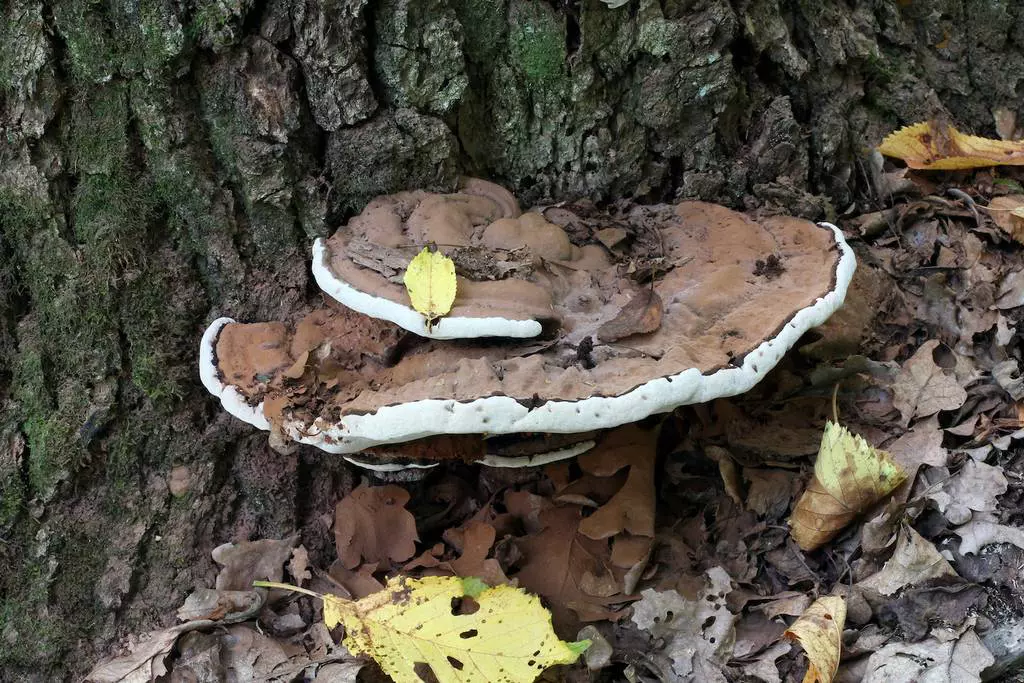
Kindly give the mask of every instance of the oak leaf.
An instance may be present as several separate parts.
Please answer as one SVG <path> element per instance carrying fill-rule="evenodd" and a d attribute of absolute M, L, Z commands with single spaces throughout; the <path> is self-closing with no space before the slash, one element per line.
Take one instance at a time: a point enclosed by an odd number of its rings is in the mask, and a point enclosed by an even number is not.
<path fill-rule="evenodd" d="M 414 516 L 404 507 L 410 498 L 409 493 L 400 487 L 392 485 L 373 487 L 362 485 L 337 503 L 335 518 L 335 539 L 339 558 L 346 568 L 353 569 L 363 562 L 402 562 L 412 557 L 415 552 L 415 543 L 418 539 Z"/>

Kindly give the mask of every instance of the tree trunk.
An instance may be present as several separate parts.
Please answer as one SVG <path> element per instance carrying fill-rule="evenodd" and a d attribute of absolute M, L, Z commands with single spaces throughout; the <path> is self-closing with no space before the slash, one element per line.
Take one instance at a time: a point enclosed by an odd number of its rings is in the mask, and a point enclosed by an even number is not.
<path fill-rule="evenodd" d="M 993 134 L 993 111 L 1024 107 L 1024 5 L 1014 0 L 633 0 L 617 9 L 586 0 L 4 0 L 0 33 L 0 667 L 13 680 L 52 680 L 82 672 L 119 637 L 170 622 L 181 599 L 196 586 L 212 584 L 211 548 L 224 541 L 285 535 L 299 528 L 314 560 L 324 565 L 332 550 L 324 515 L 353 475 L 336 457 L 304 449 L 291 458 L 268 451 L 265 436 L 223 413 L 197 382 L 197 342 L 206 323 L 220 314 L 243 320 L 283 319 L 319 295 L 308 273 L 310 240 L 331 230 L 373 195 L 415 187 L 450 188 L 460 173 L 486 177 L 509 186 L 525 204 L 570 198 L 661 200 L 696 197 L 747 209 L 767 204 L 817 219 L 872 197 L 862 164 L 866 152 L 894 127 L 940 114 L 977 133 Z"/>

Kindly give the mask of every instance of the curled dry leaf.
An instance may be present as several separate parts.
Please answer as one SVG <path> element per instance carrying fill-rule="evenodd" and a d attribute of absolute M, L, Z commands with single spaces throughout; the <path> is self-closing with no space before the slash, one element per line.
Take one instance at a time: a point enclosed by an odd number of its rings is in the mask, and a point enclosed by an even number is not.
<path fill-rule="evenodd" d="M 846 605 L 842 596 L 826 596 L 815 601 L 785 633 L 786 637 L 797 642 L 803 647 L 809 662 L 808 670 L 803 680 L 804 683 L 831 683 L 837 671 L 841 652 L 841 639 L 846 616 Z"/>
<path fill-rule="evenodd" d="M 952 170 L 978 168 L 999 165 L 1024 165 L 1024 141 L 1003 141 L 965 134 L 946 123 L 932 120 L 908 126 L 887 136 L 878 149 L 884 155 L 903 159 L 911 169 Z"/>
<path fill-rule="evenodd" d="M 804 551 L 816 549 L 839 533 L 844 527 L 890 493 L 905 480 L 906 475 L 888 453 L 871 447 L 861 436 L 852 434 L 843 426 L 828 421 L 821 443 L 812 479 L 790 517 L 791 535 Z"/>
<path fill-rule="evenodd" d="M 129 654 L 102 662 L 89 672 L 84 679 L 85 683 L 145 683 L 156 680 L 168 672 L 165 662 L 180 634 L 192 628 L 191 624 L 187 623 L 148 634 Z"/>
<path fill-rule="evenodd" d="M 661 325 L 664 308 L 661 298 L 653 288 L 636 294 L 620 311 L 614 318 L 604 323 L 597 331 L 597 336 L 600 341 L 610 343 L 637 334 L 646 334 L 656 331 Z"/>
<path fill-rule="evenodd" d="M 376 487 L 362 485 L 337 503 L 335 519 L 335 538 L 339 558 L 346 568 L 353 569 L 363 562 L 402 562 L 412 557 L 415 552 L 415 543 L 418 539 L 414 517 L 405 507 L 410 498 L 409 493 L 400 487 L 392 485 Z"/>

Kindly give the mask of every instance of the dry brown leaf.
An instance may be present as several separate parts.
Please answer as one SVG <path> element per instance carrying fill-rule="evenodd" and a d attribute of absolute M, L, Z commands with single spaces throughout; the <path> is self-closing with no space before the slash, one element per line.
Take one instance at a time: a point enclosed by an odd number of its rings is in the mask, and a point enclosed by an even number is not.
<path fill-rule="evenodd" d="M 932 543 L 923 538 L 909 526 L 904 525 L 901 530 L 893 556 L 886 562 L 882 569 L 856 585 L 875 590 L 884 595 L 891 595 L 906 586 L 920 583 L 929 579 L 947 576 L 958 576 L 951 565 L 945 560 Z"/>
<path fill-rule="evenodd" d="M 966 400 L 968 394 L 959 384 L 954 376 L 948 374 L 934 362 L 933 353 L 940 342 L 936 340 L 928 340 L 904 364 L 892 387 L 894 395 L 893 403 L 904 419 L 904 425 L 908 425 L 914 417 L 924 417 L 945 410 L 954 410 L 960 408 Z"/>
<path fill-rule="evenodd" d="M 223 566 L 217 577 L 215 586 L 219 590 L 229 590 L 246 591 L 251 589 L 253 580 L 279 581 L 283 578 L 284 565 L 289 559 L 298 540 L 298 535 L 282 540 L 266 539 L 255 541 L 247 541 L 235 544 L 229 543 L 216 547 L 211 554 L 213 559 Z"/>
<path fill-rule="evenodd" d="M 418 538 L 414 516 L 404 508 L 410 498 L 409 493 L 400 487 L 392 485 L 376 487 L 362 485 L 337 503 L 335 518 L 335 536 L 338 556 L 346 568 L 353 569 L 363 562 L 404 562 L 413 556 Z"/>
<path fill-rule="evenodd" d="M 1018 242 L 1024 243 L 1024 195 L 1017 194 L 997 197 L 993 198 L 988 206 L 988 212 L 994 223 Z"/>
<path fill-rule="evenodd" d="M 655 452 L 658 430 L 643 430 L 633 424 L 611 431 L 594 450 L 579 457 L 579 465 L 585 472 L 598 476 L 607 477 L 628 466 L 629 470 L 626 482 L 606 503 L 579 524 L 579 532 L 593 539 L 607 538 L 625 531 L 640 536 L 653 537 L 655 522 L 655 489 L 654 474 Z"/>
<path fill-rule="evenodd" d="M 891 683 L 898 681 L 929 683 L 980 683 L 982 671 L 994 663 L 995 659 L 973 630 L 968 630 L 959 639 L 945 642 L 932 638 L 917 643 L 897 642 L 886 644 L 869 657 L 865 672 L 859 680 L 863 683 Z"/>
<path fill-rule="evenodd" d="M 904 160 L 911 169 L 952 170 L 978 168 L 999 165 L 1024 165 L 1024 141 L 1003 141 L 965 134 L 944 122 L 934 120 L 910 125 L 887 136 L 878 149 L 882 154 Z"/>
<path fill-rule="evenodd" d="M 597 337 L 601 342 L 610 343 L 637 334 L 647 334 L 655 331 L 660 327 L 663 314 L 663 303 L 661 297 L 651 288 L 635 295 L 620 311 L 614 318 L 601 325 L 597 332 Z"/>
<path fill-rule="evenodd" d="M 309 570 L 309 557 L 307 549 L 303 545 L 299 545 L 297 548 L 293 549 L 291 558 L 288 563 L 288 569 L 296 585 L 302 586 L 303 582 L 307 581 L 311 579 L 311 573 Z"/>
<path fill-rule="evenodd" d="M 841 650 L 841 639 L 846 616 L 846 605 L 842 596 L 826 596 L 815 601 L 785 633 L 787 637 L 799 643 L 803 648 L 808 658 L 809 667 L 804 679 L 804 683 L 831 683 L 838 667 Z"/>
<path fill-rule="evenodd" d="M 510 583 L 496 559 L 486 557 L 490 552 L 496 537 L 495 528 L 490 524 L 477 520 L 470 520 L 461 531 L 458 547 L 462 554 L 458 558 L 445 563 L 455 575 L 462 577 L 478 577 L 491 586 Z M 449 535 L 446 531 L 445 536 L 447 540 Z"/>
<path fill-rule="evenodd" d="M 844 527 L 890 493 L 905 480 L 906 475 L 887 453 L 873 448 L 861 436 L 851 434 L 846 428 L 828 421 L 823 436 L 812 479 L 793 511 L 790 520 L 792 538 L 806 551 L 816 549 L 839 533 Z"/>
<path fill-rule="evenodd" d="M 521 586 L 546 598 L 550 602 L 556 625 L 574 626 L 577 620 L 572 613 L 581 621 L 593 621 L 605 619 L 617 619 L 622 613 L 607 608 L 617 600 L 608 594 L 601 595 L 614 578 L 607 543 L 590 539 L 577 532 L 581 518 L 580 508 L 573 506 L 549 508 L 539 514 L 540 532 L 516 540 L 524 559 L 522 568 L 514 577 Z"/>
<path fill-rule="evenodd" d="M 187 623 L 147 634 L 142 641 L 135 646 L 129 654 L 100 663 L 88 673 L 84 679 L 85 683 L 146 683 L 153 681 L 166 674 L 168 670 L 164 663 L 180 634 L 193 627 Z"/>

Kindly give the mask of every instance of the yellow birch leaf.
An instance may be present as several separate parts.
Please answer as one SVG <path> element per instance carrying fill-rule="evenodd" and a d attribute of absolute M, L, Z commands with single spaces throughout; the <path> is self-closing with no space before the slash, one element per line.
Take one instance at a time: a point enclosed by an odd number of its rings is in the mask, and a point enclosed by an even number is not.
<path fill-rule="evenodd" d="M 998 140 L 965 134 L 950 125 L 937 121 L 927 121 L 908 126 L 887 136 L 878 148 L 882 154 L 904 160 L 910 169 L 955 170 L 1004 165 L 1024 165 L 1024 140 Z"/>
<path fill-rule="evenodd" d="M 831 683 L 838 668 L 841 651 L 841 640 L 846 614 L 846 606 L 843 596 L 826 596 L 814 601 L 785 633 L 785 637 L 800 643 L 808 658 L 809 666 L 802 683 Z"/>
<path fill-rule="evenodd" d="M 542 607 L 538 597 L 507 585 L 488 587 L 478 580 L 453 577 L 428 577 L 421 579 L 397 577 L 389 580 L 385 589 L 355 602 L 324 594 L 324 620 L 329 629 L 340 623 L 345 627 L 344 645 L 352 653 L 370 655 L 396 683 L 422 683 L 425 679 L 442 683 L 475 683 L 480 681 L 510 683 L 531 683 L 545 669 L 553 665 L 573 663 L 590 642 L 567 643 L 560 640 L 553 631 L 550 613 Z"/>
<path fill-rule="evenodd" d="M 873 448 L 861 436 L 851 434 L 845 427 L 828 421 L 826 426 L 815 465 L 814 476 L 795 507 L 789 521 L 793 539 L 806 551 L 813 550 L 835 536 L 848 524 L 890 493 L 906 479 L 906 474 L 887 452 Z"/>
<path fill-rule="evenodd" d="M 447 314 L 451 309 L 456 296 L 457 283 L 454 262 L 442 253 L 425 247 L 408 265 L 403 279 L 413 307 L 418 312 L 426 317 L 428 331 L 437 319 Z"/>

